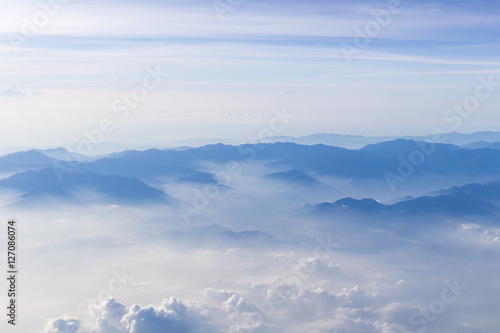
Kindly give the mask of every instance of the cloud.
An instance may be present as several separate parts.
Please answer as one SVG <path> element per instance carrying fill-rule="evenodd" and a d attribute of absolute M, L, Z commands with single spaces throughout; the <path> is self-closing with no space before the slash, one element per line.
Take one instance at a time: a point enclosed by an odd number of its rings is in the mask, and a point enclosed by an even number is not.
<path fill-rule="evenodd" d="M 496 246 L 500 245 L 500 229 L 496 228 L 489 228 L 473 223 L 463 224 L 459 227 L 458 231 L 469 235 L 473 240 L 473 241 L 483 245 L 490 246 Z"/>
<path fill-rule="evenodd" d="M 397 322 L 397 311 L 401 311 L 401 307 L 385 298 L 378 292 L 369 292 L 358 286 L 343 289 L 337 294 L 330 293 L 324 288 L 313 285 L 300 285 L 275 281 L 268 284 L 249 284 L 250 290 L 243 291 L 249 299 L 231 291 L 208 289 L 204 293 L 217 300 L 216 305 L 185 303 L 174 296 L 164 300 L 160 306 L 150 306 L 133 305 L 128 309 L 113 298 L 109 298 L 93 309 L 93 314 L 80 324 L 76 319 L 60 318 L 49 321 L 44 333 L 161 333 L 165 332 L 192 333 L 230 332 L 234 333 L 267 332 L 329 332 L 333 330 L 337 332 L 378 332 L 382 333 L 397 332 L 407 332 L 401 324 Z M 69 326 L 73 331 L 67 331 Z"/>
<path fill-rule="evenodd" d="M 93 307 L 92 314 L 80 327 L 80 323 L 77 319 L 65 317 L 54 319 L 49 321 L 45 329 L 44 333 L 72 333 L 76 332 L 95 333 L 153 333 L 176 332 L 182 333 L 219 332 L 221 331 L 215 328 L 210 315 L 210 310 L 203 307 L 198 307 L 194 305 L 185 305 L 179 299 L 172 297 L 163 301 L 162 305 L 158 306 L 147 306 L 133 305 L 128 310 L 125 306 L 112 298 L 108 298 L 100 304 Z M 232 297 L 227 302 L 232 303 Z M 236 301 L 236 306 L 242 302 Z"/>
<path fill-rule="evenodd" d="M 25 91 L 21 91 L 18 87 L 18 85 L 15 81 L 7 85 L 0 87 L 0 95 L 7 96 L 25 96 L 26 94 L 26 92 Z"/>
<path fill-rule="evenodd" d="M 109 298 L 99 305 L 92 307 L 92 317 L 94 318 L 95 324 L 92 331 L 97 332 L 119 333 L 122 332 L 121 325 L 121 318 L 127 314 L 126 307 L 122 304 L 117 302 L 113 299 Z"/>
<path fill-rule="evenodd" d="M 192 332 L 199 327 L 197 323 L 199 320 L 194 321 L 191 314 L 188 314 L 188 307 L 183 304 L 177 298 L 171 298 L 168 300 L 164 300 L 161 307 L 156 307 L 150 306 L 142 308 L 141 306 L 137 305 L 132 306 L 127 314 L 122 319 L 122 326 L 125 332 L 136 333 L 144 332 L 151 333 L 170 331 L 187 332 Z"/>
<path fill-rule="evenodd" d="M 49 320 L 44 330 L 44 333 L 74 333 L 78 331 L 80 325 L 80 321 L 74 318 L 63 317 L 58 319 Z"/>
<path fill-rule="evenodd" d="M 249 225 L 258 230 L 275 233 L 290 242 L 282 248 L 267 250 L 265 240 L 251 249 L 239 244 L 220 247 L 213 245 L 200 246 L 200 238 L 214 239 L 206 231 L 181 245 L 160 240 L 161 230 L 179 227 L 179 218 L 162 210 L 148 209 L 148 215 L 127 207 L 93 207 L 90 216 L 86 208 L 81 211 L 70 210 L 67 215 L 32 212 L 18 218 L 30 222 L 27 235 L 32 243 L 43 242 L 51 246 L 30 249 L 26 254 L 26 265 L 34 271 L 47 268 L 47 258 L 63 264 L 50 266 L 51 272 L 42 283 L 53 286 L 50 300 L 46 300 L 46 294 L 38 294 L 40 278 L 34 276 L 26 281 L 26 291 L 33 295 L 33 309 L 25 310 L 37 319 L 31 330 L 35 331 L 44 325 L 47 317 L 35 311 L 42 302 L 50 311 L 50 318 L 62 317 L 47 322 L 45 333 L 115 333 L 166 332 L 189 333 L 202 332 L 249 333 L 285 332 L 290 333 L 353 332 L 368 333 L 415 332 L 420 326 L 411 327 L 410 316 L 431 307 L 440 298 L 444 279 L 458 277 L 460 282 L 471 287 L 455 303 L 446 305 L 446 314 L 429 324 L 429 331 L 440 333 L 494 331 L 494 324 L 482 318 L 492 318 L 497 299 L 495 274 L 480 274 L 476 272 L 491 272 L 491 262 L 497 259 L 499 253 L 470 245 L 480 236 L 492 243 L 498 235 L 492 224 L 472 225 L 465 221 L 432 223 L 434 218 L 423 225 L 414 226 L 418 218 L 403 223 L 387 228 L 392 219 L 380 220 L 374 216 L 362 221 L 302 216 L 283 218 L 281 212 L 290 209 L 282 204 L 296 195 L 277 188 L 266 191 L 264 181 L 249 177 L 233 184 L 236 190 L 213 202 L 213 207 L 202 214 L 205 220 L 214 223 L 224 222 L 225 227 L 235 230 L 245 230 Z M 111 263 L 126 262 L 126 271 L 134 278 L 133 282 L 102 302 L 116 276 L 109 272 Z M 332 236 L 331 242 L 342 244 L 333 254 L 322 260 L 325 251 L 317 252 L 317 236 L 323 240 L 327 234 Z M 242 214 L 240 203 L 250 206 L 255 202 L 261 205 L 251 214 Z M 69 318 L 84 300 L 88 300 L 80 318 Z M 314 189 L 303 193 L 307 200 L 316 202 Z M 105 235 L 113 235 L 112 239 L 95 239 L 96 230 Z M 68 237 L 82 237 L 93 241 L 74 240 L 68 241 Z M 207 171 L 217 170 L 216 166 L 206 166 Z M 302 206 L 295 198 L 292 207 Z M 279 231 L 288 229 L 292 224 L 293 233 Z M 74 225 L 78 225 L 78 235 L 74 234 Z M 56 226 L 46 231 L 45 225 Z M 421 323 L 424 317 L 419 316 L 416 321 Z M 53 246 L 64 241 L 64 246 Z M 68 222 L 59 222 L 65 216 Z"/>

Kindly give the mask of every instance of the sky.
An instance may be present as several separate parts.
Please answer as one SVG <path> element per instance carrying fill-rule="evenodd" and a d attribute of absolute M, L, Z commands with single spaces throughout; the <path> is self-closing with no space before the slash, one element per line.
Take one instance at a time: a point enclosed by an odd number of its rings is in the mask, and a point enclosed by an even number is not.
<path fill-rule="evenodd" d="M 494 82 L 500 82 L 500 33 L 500 5 L 494 1 L 260 1 L 254 0 L 222 1 L 80 1 L 54 0 L 13 2 L 2 0 L 0 6 L 0 139 L 3 146 L 55 146 L 87 140 L 91 137 L 108 142 L 142 143 L 194 138 L 230 138 L 243 140 L 269 125 L 275 109 L 287 109 L 294 117 L 284 130 L 273 134 L 299 136 L 322 132 L 329 133 L 375 135 L 427 135 L 438 127 L 446 131 L 469 132 L 498 129 L 500 99 L 499 84 L 456 129 L 445 120 L 447 110 L 474 95 L 481 78 Z M 131 94 L 135 87 L 142 87 L 151 70 L 165 73 L 159 82 L 128 104 L 124 104 L 123 97 Z"/>

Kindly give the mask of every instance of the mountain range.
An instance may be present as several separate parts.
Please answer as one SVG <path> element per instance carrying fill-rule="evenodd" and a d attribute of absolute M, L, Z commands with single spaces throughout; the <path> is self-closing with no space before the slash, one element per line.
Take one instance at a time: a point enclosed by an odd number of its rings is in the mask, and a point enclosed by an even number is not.
<path fill-rule="evenodd" d="M 463 185 L 465 180 L 472 184 L 401 201 L 395 204 L 385 205 L 369 199 L 358 201 L 347 199 L 330 204 L 319 204 L 318 210 L 341 210 L 345 208 L 361 211 L 421 213 L 426 212 L 438 214 L 491 214 L 496 212 L 496 200 L 500 195 L 500 185 L 494 181 L 500 179 L 500 149 L 466 148 L 450 144 L 439 144 L 403 139 L 366 145 L 360 149 L 349 149 L 325 145 L 303 145 L 292 143 L 247 144 L 238 146 L 217 144 L 194 148 L 172 149 L 151 149 L 143 151 L 125 151 L 76 162 L 65 161 L 68 151 L 61 149 L 23 151 L 0 157 L 0 170 L 11 175 L 0 180 L 0 191 L 10 191 L 18 194 L 16 204 L 23 205 L 43 202 L 47 200 L 82 204 L 96 202 L 111 204 L 171 204 L 176 201 L 168 193 L 169 184 L 191 184 L 195 186 L 209 184 L 223 186 L 216 171 L 231 163 L 237 162 L 241 165 L 251 162 L 263 170 L 276 170 L 263 175 L 264 180 L 281 182 L 293 186 L 315 186 L 322 183 L 323 177 L 334 177 L 347 180 L 352 183 L 370 181 L 386 188 L 386 174 L 391 173 L 404 179 L 409 188 L 430 182 L 429 179 L 450 179 L 458 185 Z M 401 175 L 402 170 L 409 175 Z"/>
<path fill-rule="evenodd" d="M 483 184 L 475 183 L 436 192 L 434 196 L 425 196 L 404 200 L 391 204 L 384 204 L 373 199 L 365 198 L 361 199 L 345 198 L 336 201 L 332 203 L 325 202 L 317 205 L 309 205 L 305 208 L 314 213 L 325 214 L 337 214 L 342 213 L 372 215 L 380 213 L 381 214 L 407 214 L 455 216 L 492 215 L 500 213 L 500 181 Z"/>

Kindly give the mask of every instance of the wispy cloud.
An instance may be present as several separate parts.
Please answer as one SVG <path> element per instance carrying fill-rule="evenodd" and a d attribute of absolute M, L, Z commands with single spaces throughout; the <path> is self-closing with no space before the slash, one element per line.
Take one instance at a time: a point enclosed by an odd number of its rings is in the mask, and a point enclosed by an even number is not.
<path fill-rule="evenodd" d="M 10 70 L 1 72 L 4 82 L 16 81 L 48 92 L 70 89 L 72 94 L 87 95 L 81 102 L 81 109 L 108 109 L 109 105 L 96 105 L 97 95 L 117 93 L 121 90 L 129 90 L 138 79 L 135 75 L 148 65 L 160 65 L 173 73 L 171 79 L 162 91 L 182 90 L 195 96 L 189 100 L 201 100 L 199 93 L 213 93 L 217 88 L 217 98 L 211 98 L 211 105 L 192 103 L 188 113 L 199 112 L 206 107 L 244 112 L 249 108 L 261 111 L 263 98 L 272 103 L 283 104 L 282 98 L 290 99 L 314 91 L 315 97 L 303 97 L 313 106 L 318 99 L 323 101 L 322 109 L 336 110 L 358 108 L 355 113 L 369 115 L 375 111 L 357 105 L 357 99 L 338 101 L 327 88 L 355 91 L 358 96 L 368 96 L 367 85 L 386 90 L 394 86 L 408 90 L 431 85 L 435 95 L 444 94 L 443 90 L 449 86 L 468 82 L 474 73 L 494 73 L 499 63 L 495 56 L 500 50 L 500 45 L 494 43 L 499 27 L 499 14 L 484 8 L 483 2 L 462 6 L 446 1 L 428 4 L 400 1 L 403 11 L 393 17 L 391 23 L 372 39 L 371 44 L 348 65 L 339 47 L 340 43 L 353 43 L 357 28 L 362 29 L 374 19 L 373 12 L 387 8 L 387 1 L 352 2 L 344 1 L 317 1 L 302 3 L 249 1 L 241 4 L 221 22 L 210 1 L 168 1 L 125 2 L 107 1 L 73 1 L 61 7 L 58 13 L 31 38 L 20 46 L 19 54 L 13 51 L 8 40 L 10 34 L 22 35 L 23 27 L 40 8 L 37 4 L 9 4 L 7 19 L 0 22 L 0 35 L 4 40 L 0 61 Z M 75 109 L 75 105 L 65 98 L 48 100 L 38 105 L 51 114 L 60 109 Z M 375 106 L 387 103 L 399 108 L 390 112 L 401 113 L 401 102 L 393 100 L 389 91 L 379 93 Z M 242 105 L 234 100 L 235 92 L 253 94 L 251 105 Z M 320 114 L 308 108 L 299 111 L 309 113 L 312 120 Z M 434 86 L 429 78 L 435 74 L 442 86 Z M 337 120 L 349 117 L 349 112 L 336 115 Z M 326 130 L 318 126 L 307 130 L 313 132 Z M 281 93 L 293 88 L 296 96 Z M 414 104 L 409 102 L 405 112 L 410 113 Z M 301 108 L 308 103 L 303 101 L 294 105 Z M 429 104 L 420 108 L 433 109 L 434 105 Z M 119 75 L 127 80 L 114 80 Z M 269 86 L 275 87 L 271 97 Z"/>

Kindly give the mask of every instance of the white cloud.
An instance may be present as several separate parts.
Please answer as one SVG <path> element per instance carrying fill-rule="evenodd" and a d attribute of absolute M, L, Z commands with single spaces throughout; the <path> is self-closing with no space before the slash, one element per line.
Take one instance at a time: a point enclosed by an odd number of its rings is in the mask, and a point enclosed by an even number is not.
<path fill-rule="evenodd" d="M 80 329 L 78 320 L 65 317 L 51 320 L 48 323 L 45 329 L 45 333 L 65 333 L 74 332 L 97 333 L 152 333 L 175 332 L 184 333 L 219 332 L 221 331 L 216 329 L 212 321 L 211 312 L 208 307 L 199 307 L 190 304 L 186 305 L 182 303 L 179 299 L 172 297 L 163 301 L 162 305 L 158 306 L 147 306 L 133 305 L 127 310 L 125 306 L 112 298 L 107 299 L 99 305 L 93 308 L 93 315 L 83 322 Z"/>
<path fill-rule="evenodd" d="M 57 318 L 58 319 L 49 320 L 44 330 L 44 333 L 74 333 L 78 331 L 81 322 L 77 319 L 67 317 Z"/>
<path fill-rule="evenodd" d="M 170 332 L 185 333 L 232 332 L 236 333 L 251 332 L 329 332 L 333 331 L 338 332 L 377 332 L 381 333 L 398 332 L 407 332 L 405 328 L 395 320 L 397 312 L 401 310 L 400 306 L 381 296 L 379 292 L 368 292 L 357 286 L 342 289 L 338 294 L 334 294 L 321 287 L 308 284 L 300 285 L 274 282 L 272 283 L 255 285 L 248 290 L 243 291 L 249 299 L 231 291 L 208 289 L 204 293 L 219 301 L 213 305 L 204 304 L 184 303 L 179 299 L 172 297 L 164 300 L 160 306 L 149 306 L 133 305 L 128 309 L 122 304 L 111 298 L 93 309 L 94 314 L 83 322 L 78 333 L 157 333 Z M 45 333 L 63 333 L 67 326 L 74 322 L 65 317 L 49 321 Z"/>
<path fill-rule="evenodd" d="M 467 224 L 462 224 L 458 230 L 468 235 L 472 238 L 474 242 L 484 245 L 489 246 L 496 246 L 500 245 L 500 229 L 496 228 L 487 228 L 487 227 L 472 223 Z"/>
<path fill-rule="evenodd" d="M 0 87 L 0 95 L 7 96 L 25 96 L 26 94 L 26 92 L 21 90 L 18 88 L 18 84 L 15 82 L 10 83 L 10 84 L 3 86 Z"/>
<path fill-rule="evenodd" d="M 122 328 L 121 320 L 123 316 L 127 313 L 126 308 L 123 304 L 117 302 L 113 299 L 109 298 L 99 305 L 92 307 L 92 316 L 95 322 L 94 326 L 91 331 L 96 332 L 118 333 L 122 332 L 121 326 Z"/>

